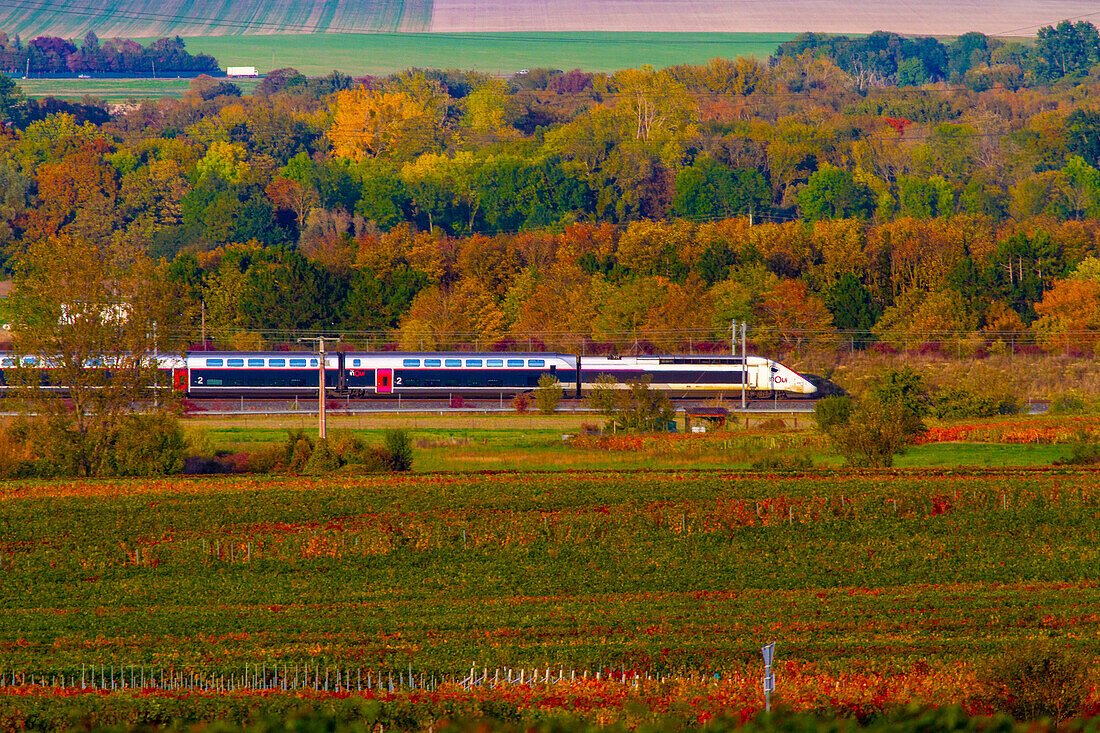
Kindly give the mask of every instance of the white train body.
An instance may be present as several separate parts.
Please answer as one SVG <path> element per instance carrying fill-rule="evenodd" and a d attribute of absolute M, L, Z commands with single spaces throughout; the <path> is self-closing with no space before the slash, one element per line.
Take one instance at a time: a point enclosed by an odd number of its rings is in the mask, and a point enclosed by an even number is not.
<path fill-rule="evenodd" d="M 676 395 L 687 395 L 703 393 L 740 393 L 742 389 L 755 394 L 779 392 L 807 396 L 815 393 L 818 389 L 803 376 L 775 361 L 757 356 L 740 357 L 730 356 L 659 355 L 624 357 L 583 357 L 580 361 L 581 390 L 590 391 L 602 375 L 608 375 L 621 384 L 649 377 L 651 388 Z"/>

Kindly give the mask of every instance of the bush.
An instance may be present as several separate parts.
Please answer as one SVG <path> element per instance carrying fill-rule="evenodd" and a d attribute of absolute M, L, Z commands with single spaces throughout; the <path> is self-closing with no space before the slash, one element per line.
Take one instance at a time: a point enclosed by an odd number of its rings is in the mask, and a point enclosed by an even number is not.
<path fill-rule="evenodd" d="M 1088 443 L 1078 442 L 1072 446 L 1070 456 L 1064 459 L 1055 460 L 1053 465 L 1075 465 L 1080 466 L 1100 464 L 1100 445 Z"/>
<path fill-rule="evenodd" d="M 98 425 L 81 434 L 66 419 L 51 415 L 19 419 L 0 433 L 0 478 L 24 477 L 49 478 L 63 476 L 102 475 L 135 476 L 167 475 L 182 472 L 185 466 L 184 455 L 186 443 L 178 421 L 171 414 L 128 415 L 111 431 Z"/>
<path fill-rule="evenodd" d="M 605 429 L 639 432 L 662 432 L 668 430 L 675 419 L 675 413 L 666 394 L 649 389 L 649 376 L 642 380 L 630 382 L 623 389 L 611 375 L 600 375 L 586 401 L 589 406 L 598 411 L 608 419 Z"/>
<path fill-rule="evenodd" d="M 857 467 L 892 467 L 893 458 L 925 430 L 923 424 L 899 402 L 882 402 L 874 400 L 863 400 L 855 406 L 847 423 L 834 425 L 827 433 L 838 451 L 849 465 Z"/>
<path fill-rule="evenodd" d="M 174 417 L 163 414 L 135 415 L 126 419 L 122 424 L 116 440 L 106 460 L 111 464 L 107 472 L 121 476 L 133 476 L 168 475 L 178 473 L 183 470 L 185 440 L 179 423 Z"/>
<path fill-rule="evenodd" d="M 993 708 L 1009 713 L 1017 721 L 1035 721 L 1045 717 L 1058 722 L 1073 716 L 1080 710 L 1090 688 L 1087 673 L 1087 661 L 1081 654 L 1071 653 L 1048 642 L 1039 642 L 1029 647 L 1009 650 L 994 663 L 983 683 Z"/>
<path fill-rule="evenodd" d="M 834 396 L 819 399 L 814 407 L 814 419 L 820 431 L 828 433 L 833 427 L 848 424 L 853 408 L 853 402 L 851 398 L 846 396 Z"/>
<path fill-rule="evenodd" d="M 540 414 L 546 415 L 553 414 L 557 409 L 563 397 L 563 390 L 559 381 L 554 377 L 550 375 L 543 375 L 538 382 L 538 387 L 535 391 L 534 396 L 536 406 Z"/>
<path fill-rule="evenodd" d="M 516 413 L 522 415 L 528 412 L 531 404 L 529 398 L 523 394 L 517 394 L 512 401 L 512 405 Z"/>
<path fill-rule="evenodd" d="M 931 414 L 940 419 L 958 419 L 993 416 L 999 414 L 1002 406 L 1002 400 L 990 395 L 983 395 L 963 388 L 947 388 L 937 393 L 931 407 Z"/>
<path fill-rule="evenodd" d="M 413 448 L 411 438 L 406 430 L 398 429 L 386 430 L 383 439 L 384 449 L 389 453 L 391 471 L 410 471 L 413 463 Z"/>
<path fill-rule="evenodd" d="M 1079 414 L 1085 411 L 1085 402 L 1081 396 L 1074 394 L 1065 394 L 1052 399 L 1049 406 L 1048 413 L 1052 415 L 1060 415 Z"/>
<path fill-rule="evenodd" d="M 928 412 L 928 408 L 930 401 L 927 389 L 921 376 L 916 371 L 909 367 L 891 370 L 872 387 L 872 396 L 881 403 L 900 403 L 903 408 L 918 418 L 924 417 Z"/>
<path fill-rule="evenodd" d="M 319 439 L 314 445 L 311 454 L 302 467 L 302 473 L 316 475 L 332 473 L 341 467 L 343 463 L 327 439 Z"/>

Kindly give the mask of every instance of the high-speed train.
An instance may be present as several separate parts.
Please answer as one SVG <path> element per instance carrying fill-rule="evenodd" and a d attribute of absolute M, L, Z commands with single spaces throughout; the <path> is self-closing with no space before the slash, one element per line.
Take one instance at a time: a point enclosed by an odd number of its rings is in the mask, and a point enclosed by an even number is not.
<path fill-rule="evenodd" d="M 559 353 L 519 352 L 334 352 L 325 354 L 324 377 L 328 393 L 355 398 L 392 395 L 429 396 L 433 395 L 502 396 L 533 391 L 544 375 L 555 379 L 567 395 L 580 396 L 609 378 L 621 385 L 648 378 L 651 388 L 676 396 L 740 394 L 742 388 L 755 397 L 780 393 L 792 396 L 811 396 L 818 390 L 807 378 L 772 360 L 757 356 L 660 355 L 654 356 L 593 357 Z M 160 384 L 193 397 L 284 397 L 316 395 L 320 382 L 320 355 L 314 352 L 199 352 L 158 355 Z M 0 388 L 11 388 L 16 382 L 9 374 L 17 366 L 13 356 L 0 353 Z M 31 364 L 42 368 L 44 386 L 60 390 L 65 388 L 50 381 L 48 364 Z"/>
<path fill-rule="evenodd" d="M 543 376 L 553 377 L 567 394 L 579 396 L 592 389 L 604 374 L 622 384 L 647 378 L 652 388 L 674 396 L 718 393 L 739 394 L 743 385 L 753 395 L 780 393 L 807 396 L 817 391 L 808 379 L 777 362 L 761 357 L 672 355 L 658 356 L 593 357 L 559 353 L 481 352 L 347 352 L 325 354 L 325 384 L 333 394 L 360 397 L 379 395 L 509 395 L 534 390 Z M 240 353 L 196 352 L 183 357 L 172 367 L 174 387 L 195 397 L 315 394 L 320 380 L 319 355 L 289 352 Z"/>

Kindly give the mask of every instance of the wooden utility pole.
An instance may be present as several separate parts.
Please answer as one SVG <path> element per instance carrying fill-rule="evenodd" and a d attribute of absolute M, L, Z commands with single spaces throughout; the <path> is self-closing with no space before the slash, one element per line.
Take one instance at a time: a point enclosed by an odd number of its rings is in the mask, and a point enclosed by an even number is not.
<path fill-rule="evenodd" d="M 297 342 L 309 341 L 318 343 L 319 363 L 319 400 L 318 404 L 319 414 L 319 439 L 324 440 L 327 436 L 327 411 L 325 369 L 325 341 L 340 342 L 340 337 L 319 337 L 306 337 L 298 338 Z"/>

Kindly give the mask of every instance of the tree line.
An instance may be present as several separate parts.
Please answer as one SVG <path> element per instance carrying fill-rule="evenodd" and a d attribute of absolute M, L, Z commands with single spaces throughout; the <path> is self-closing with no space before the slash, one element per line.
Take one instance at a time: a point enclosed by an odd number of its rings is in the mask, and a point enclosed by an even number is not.
<path fill-rule="evenodd" d="M 996 85 L 1018 88 L 1022 86 L 1047 84 L 1067 76 L 1086 76 L 1094 65 L 1100 64 L 1100 34 L 1091 22 L 1065 20 L 1055 25 L 1039 28 L 1035 43 L 1009 42 L 977 32 L 965 33 L 947 44 L 933 37 L 908 38 L 895 33 L 877 31 L 863 37 L 851 38 L 845 35 L 804 33 L 778 47 L 776 57 L 795 57 L 808 51 L 829 58 L 848 74 L 862 87 L 919 85 L 931 82 L 947 82 L 964 85 L 975 90 L 989 89 Z"/>
<path fill-rule="evenodd" d="M 825 53 L 810 47 L 779 52 L 769 63 L 743 58 L 665 69 L 627 69 L 609 75 L 539 69 L 507 80 L 472 72 L 425 69 L 357 80 L 338 72 L 312 80 L 290 68 L 274 72 L 248 97 L 230 82 L 202 75 L 181 98 L 135 102 L 110 111 L 92 101 L 32 118 L 17 88 L 0 84 L 0 108 L 16 125 L 0 142 L 0 235 L 7 269 L 20 278 L 23 254 L 41 243 L 59 250 L 76 241 L 146 257 L 169 289 L 181 341 L 247 347 L 272 343 L 294 330 L 324 329 L 412 347 L 514 345 L 576 349 L 720 348 L 732 319 L 752 322 L 756 346 L 782 352 L 844 341 L 895 349 L 940 339 L 936 334 L 969 334 L 967 352 L 995 349 L 1024 333 L 1051 349 L 1089 349 L 1100 326 L 1100 116 L 1098 75 L 1079 71 L 1028 88 L 998 83 L 982 90 L 940 82 L 902 87 L 870 86 Z M 101 111 L 94 121 L 77 114 L 88 106 Z"/>
<path fill-rule="evenodd" d="M 156 39 L 145 46 L 131 39 L 113 38 L 101 41 L 94 32 L 88 32 L 81 40 L 79 46 L 71 40 L 50 36 L 39 36 L 25 43 L 18 35 L 11 37 L 0 31 L 0 68 L 9 74 L 108 73 L 127 74 L 140 74 L 176 72 L 217 74 L 221 71 L 215 58 L 206 54 L 193 55 L 186 51 L 184 41 L 180 37 Z"/>

